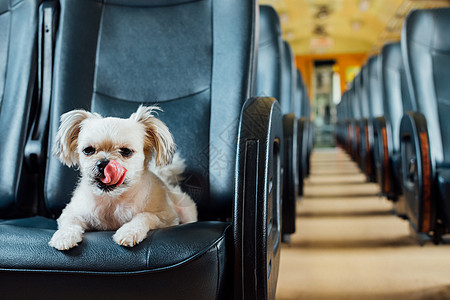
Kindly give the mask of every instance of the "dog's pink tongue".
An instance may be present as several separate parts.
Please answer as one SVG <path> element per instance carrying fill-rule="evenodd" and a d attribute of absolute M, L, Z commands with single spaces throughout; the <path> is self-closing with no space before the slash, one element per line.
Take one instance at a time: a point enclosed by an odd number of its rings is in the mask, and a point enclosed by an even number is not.
<path fill-rule="evenodd" d="M 125 178 L 125 175 L 127 171 L 121 164 L 114 160 L 111 160 L 105 168 L 104 171 L 105 178 L 100 179 L 104 184 L 109 185 L 114 185 L 118 186 L 122 184 Z"/>

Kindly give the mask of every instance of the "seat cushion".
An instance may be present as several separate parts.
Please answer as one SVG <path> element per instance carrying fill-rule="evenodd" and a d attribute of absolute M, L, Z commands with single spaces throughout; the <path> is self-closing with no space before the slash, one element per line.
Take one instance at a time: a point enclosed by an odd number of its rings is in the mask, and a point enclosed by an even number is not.
<path fill-rule="evenodd" d="M 57 227 L 56 221 L 41 217 L 23 219 L 0 221 L 0 268 L 9 269 L 37 269 L 92 272 L 130 272 L 154 270 L 173 267 L 190 261 L 200 256 L 223 241 L 229 224 L 221 222 L 202 222 L 187 224 L 151 231 L 146 239 L 140 244 L 132 248 L 128 248 L 117 245 L 112 239 L 113 231 L 107 231 L 87 232 L 79 246 L 67 251 L 58 251 L 47 244 Z"/>
<path fill-rule="evenodd" d="M 5 295 L 16 297 L 31 297 L 35 294 L 52 297 L 76 298 L 85 295 L 104 297 L 111 285 L 116 286 L 114 297 L 126 297 L 128 293 L 142 293 L 146 291 L 152 295 L 152 299 L 167 299 L 180 294 L 187 295 L 187 299 L 195 299 L 205 295 L 210 295 L 212 299 L 220 295 L 227 295 L 226 290 L 230 290 L 226 257 L 230 255 L 227 245 L 232 235 L 230 224 L 225 222 L 200 222 L 153 230 L 142 243 L 132 248 L 121 247 L 112 241 L 113 231 L 87 232 L 79 246 L 67 251 L 58 251 L 47 244 L 57 227 L 56 221 L 41 217 L 32 218 L 0 221 L 0 279 L 5 285 Z M 31 282 L 30 289 L 20 289 L 22 282 Z M 66 294 L 70 289 L 71 295 Z"/>

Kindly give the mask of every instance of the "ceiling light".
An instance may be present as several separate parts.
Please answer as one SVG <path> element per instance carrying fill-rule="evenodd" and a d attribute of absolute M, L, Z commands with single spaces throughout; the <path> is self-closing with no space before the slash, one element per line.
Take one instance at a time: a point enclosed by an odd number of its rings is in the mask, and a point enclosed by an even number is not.
<path fill-rule="evenodd" d="M 363 25 L 363 21 L 359 20 L 352 20 L 351 23 L 351 27 L 353 31 L 357 31 L 360 30 Z"/>
<path fill-rule="evenodd" d="M 363 12 L 367 11 L 369 9 L 370 5 L 370 0 L 360 0 L 359 5 L 359 9 Z"/>
<path fill-rule="evenodd" d="M 295 36 L 294 32 L 289 30 L 289 32 L 288 30 L 285 34 L 286 39 L 290 41 L 291 40 L 293 40 Z"/>

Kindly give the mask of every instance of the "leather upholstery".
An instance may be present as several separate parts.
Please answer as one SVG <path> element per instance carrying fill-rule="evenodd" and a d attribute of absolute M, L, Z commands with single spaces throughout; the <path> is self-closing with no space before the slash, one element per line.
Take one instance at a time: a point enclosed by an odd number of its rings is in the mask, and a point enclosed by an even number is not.
<path fill-rule="evenodd" d="M 281 157 L 283 126 L 281 108 L 278 101 L 269 97 L 262 98 L 250 98 L 244 105 L 239 126 L 239 137 L 237 165 L 238 179 L 236 183 L 236 192 L 237 200 L 234 207 L 233 224 L 235 252 L 233 260 L 235 266 L 243 266 L 235 269 L 234 299 L 274 299 L 279 269 L 280 252 L 281 221 Z"/>
<path fill-rule="evenodd" d="M 296 78 L 296 70 L 294 62 L 294 58 L 292 50 L 288 42 L 283 41 L 284 46 L 283 53 L 283 58 L 282 62 L 283 66 L 282 91 L 281 107 L 284 114 L 296 112 L 294 110 Z"/>
<path fill-rule="evenodd" d="M 302 76 L 299 70 L 297 68 L 296 73 L 296 82 L 295 95 L 294 108 L 293 110 L 296 115 L 298 118 L 305 115 L 302 114 L 306 114 L 306 106 L 305 102 L 308 101 L 307 97 L 305 84 L 304 84 Z"/>
<path fill-rule="evenodd" d="M 377 158 L 374 151 L 375 143 L 375 139 L 374 126 L 375 118 L 383 115 L 383 105 L 381 97 L 380 85 L 379 78 L 379 71 L 378 67 L 379 61 L 379 55 L 370 57 L 367 63 L 367 73 L 366 71 L 367 79 L 366 84 L 368 93 L 369 105 L 368 133 L 369 149 L 366 150 L 368 157 L 366 157 L 365 167 L 367 176 L 370 181 L 375 182 L 377 181 L 375 167 Z"/>
<path fill-rule="evenodd" d="M 362 67 L 360 79 L 357 86 L 361 97 L 361 108 L 362 116 L 360 133 L 361 155 L 361 160 L 360 164 L 363 171 L 370 181 L 375 181 L 373 169 L 374 162 L 373 157 L 373 125 L 372 127 L 374 114 L 372 101 L 375 101 L 371 84 L 373 73 L 374 64 L 376 63 L 376 57 L 370 57 L 367 63 Z"/>
<path fill-rule="evenodd" d="M 351 142 L 352 156 L 354 160 L 359 147 L 357 144 L 357 127 L 359 127 L 359 122 L 361 114 L 360 107 L 359 99 L 356 90 L 356 82 L 360 81 L 359 80 L 360 74 L 359 72 L 355 77 L 354 79 L 352 88 L 349 91 L 349 100 L 351 115 L 352 117 L 350 121 L 351 125 L 351 130 L 352 138 Z"/>
<path fill-rule="evenodd" d="M 303 82 L 302 76 L 299 70 L 297 68 L 296 82 L 297 80 L 295 91 L 294 111 L 298 119 L 298 123 L 297 148 L 298 156 L 297 161 L 298 178 L 298 195 L 303 196 L 303 180 L 307 177 L 308 155 L 309 120 L 309 112 L 307 106 L 309 106 L 309 100 L 307 99 L 306 88 Z"/>
<path fill-rule="evenodd" d="M 367 119 L 370 118 L 371 114 L 370 109 L 370 96 L 369 81 L 370 77 L 369 72 L 369 68 L 368 64 L 364 64 L 360 72 L 360 76 L 358 76 L 358 81 L 356 81 L 356 86 L 355 88 L 359 98 L 358 99 L 360 106 L 361 118 Z"/>
<path fill-rule="evenodd" d="M 353 126 L 354 124 L 353 117 L 354 119 L 353 108 L 353 94 L 354 92 L 352 87 L 350 87 L 347 91 L 345 104 L 348 115 L 347 120 L 346 118 L 347 132 L 347 147 L 350 155 L 353 156 L 354 152 L 353 151 L 354 130 Z"/>
<path fill-rule="evenodd" d="M 242 103 L 253 92 L 254 84 L 246 78 L 251 78 L 253 57 L 246 47 L 251 46 L 245 42 L 252 30 L 244 21 L 253 19 L 246 9 L 237 8 L 248 3 L 236 5 L 235 9 L 229 12 L 238 21 L 229 24 L 218 12 L 232 3 L 205 1 L 189 1 L 175 9 L 169 2 L 163 5 L 159 2 L 133 7 L 133 2 L 121 1 L 99 3 L 94 1 L 61 1 L 61 29 L 58 33 L 55 62 L 55 81 L 50 129 L 50 143 L 55 135 L 61 114 L 76 108 L 92 110 L 106 116 L 128 117 L 140 103 L 157 104 L 164 110 L 158 117 L 170 127 L 176 141 L 178 150 L 187 161 L 187 173 L 183 188 L 192 195 L 198 206 L 200 218 L 223 219 L 230 217 L 233 192 L 230 188 L 234 183 L 235 151 L 237 128 L 233 124 L 238 117 Z M 65 167 L 49 154 L 45 194 L 46 203 L 53 216 L 57 216 L 68 200 L 78 173 Z M 184 117 L 170 117 L 185 111 L 194 112 Z M 236 45 L 234 51 L 226 50 L 230 45 Z M 159 60 L 150 57 L 162 59 L 165 65 L 160 65 Z M 78 24 L 81 19 L 85 20 L 82 26 Z M 191 132 L 196 132 L 196 137 L 192 138 Z M 170 85 L 167 84 L 167 78 L 171 78 Z M 83 60 L 73 60 L 80 56 Z"/>
<path fill-rule="evenodd" d="M 418 110 L 424 114 L 427 120 L 428 130 L 430 137 L 430 145 L 432 156 L 438 164 L 450 162 L 450 136 L 448 132 L 450 125 L 450 108 L 448 104 L 450 95 L 450 86 L 447 79 L 450 75 L 450 57 L 449 53 L 450 45 L 447 35 L 450 24 L 450 9 L 422 10 L 413 11 L 406 19 L 402 34 L 402 49 L 404 56 L 407 78 L 412 97 L 416 102 Z"/>
<path fill-rule="evenodd" d="M 37 67 L 37 33 L 39 0 L 0 0 L 0 7 L 0 145 L 0 217 L 10 217 L 33 213 L 36 208 L 36 203 L 31 195 L 26 193 L 32 186 L 27 186 L 25 170 L 22 156 L 16 154 L 23 153 L 31 121 L 29 117 L 31 112 Z"/>
<path fill-rule="evenodd" d="M 310 102 L 308 94 L 308 90 L 306 86 L 307 85 L 303 85 L 303 92 L 301 114 L 301 116 L 308 118 L 310 118 L 311 111 Z"/>
<path fill-rule="evenodd" d="M 450 112 L 450 88 L 447 80 L 450 75 L 450 44 L 448 40 L 448 30 L 450 23 L 450 8 L 428 10 L 417 10 L 412 12 L 407 16 L 402 31 L 401 47 L 407 82 L 411 97 L 416 105 L 417 111 L 406 114 L 402 119 L 401 128 L 401 136 L 408 135 L 413 137 L 412 142 L 405 141 L 401 143 L 402 152 L 409 153 L 413 148 L 419 157 L 415 163 L 414 174 L 418 180 L 411 183 L 404 179 L 404 190 L 408 203 L 414 210 L 410 215 L 413 223 L 416 210 L 418 216 L 422 218 L 417 221 L 416 230 L 426 232 L 430 230 L 434 231 L 435 242 L 439 242 L 441 234 L 450 229 L 448 203 L 450 196 L 448 192 L 448 169 L 450 165 L 450 120 L 448 116 Z M 402 161 L 403 173 L 407 172 L 405 165 L 411 158 L 407 156 Z M 418 195 L 410 193 L 419 191 Z"/>
<path fill-rule="evenodd" d="M 362 81 L 362 71 L 355 76 L 354 80 L 354 84 L 352 90 L 351 96 L 352 114 L 353 119 L 358 120 L 362 118 L 361 100 L 362 98 L 362 91 L 360 87 L 362 86 L 361 79 Z"/>
<path fill-rule="evenodd" d="M 8 220 L 0 222 L 0 240 L 5 242 L 1 249 L 0 265 L 16 269 L 39 270 L 64 270 L 70 272 L 96 272 L 100 273 L 119 272 L 157 271 L 183 264 L 187 264 L 211 249 L 218 247 L 224 247 L 221 242 L 227 233 L 230 225 L 225 222 L 199 222 L 151 231 L 146 239 L 140 244 L 132 248 L 121 247 L 112 242 L 112 231 L 100 231 L 87 234 L 79 246 L 70 251 L 69 255 L 65 252 L 58 251 L 46 245 L 57 227 L 55 220 L 39 217 L 29 218 Z M 103 245 L 101 255 L 97 254 L 99 242 Z M 196 231 L 196 236 L 190 235 L 192 231 Z"/>
<path fill-rule="evenodd" d="M 383 115 L 383 102 L 381 96 L 380 86 L 379 71 L 379 66 L 378 68 L 379 60 L 379 55 L 370 58 L 367 64 L 368 68 L 368 76 L 369 76 L 367 84 L 369 87 L 369 110 L 371 119 L 375 118 L 379 116 Z"/>
<path fill-rule="evenodd" d="M 404 78 L 404 71 L 400 47 L 400 43 L 391 43 L 383 46 L 379 58 L 378 68 L 379 78 L 380 97 L 383 104 L 383 114 L 376 118 L 375 126 L 376 134 L 378 138 L 377 152 L 379 161 L 377 163 L 378 181 L 381 186 L 381 191 L 390 199 L 396 201 L 401 193 L 400 154 L 400 123 L 403 113 L 403 109 L 402 98 L 407 96 L 402 93 L 408 89 L 402 86 L 402 78 Z M 387 164 L 384 160 L 387 154 Z M 401 213 L 397 207 L 397 214 Z"/>
<path fill-rule="evenodd" d="M 283 187 L 282 230 L 284 235 L 295 233 L 296 206 L 296 199 L 298 182 L 297 149 L 297 125 L 293 107 L 295 101 L 294 97 L 296 92 L 292 75 L 295 71 L 292 59 L 292 53 L 288 44 L 282 40 L 281 29 L 277 12 L 270 6 L 261 5 L 260 10 L 260 26 L 259 31 L 260 37 L 258 50 L 257 79 L 257 95 L 273 97 L 279 101 L 284 114 L 283 165 L 284 170 Z"/>
<path fill-rule="evenodd" d="M 269 96 L 273 97 L 279 101 L 282 101 L 282 71 L 283 63 L 282 65 L 283 47 L 284 47 L 281 32 L 281 26 L 277 12 L 271 6 L 265 5 L 260 5 L 260 32 L 258 52 L 257 79 L 257 96 Z"/>
<path fill-rule="evenodd" d="M 392 130 L 392 148 L 393 152 L 398 152 L 400 143 L 399 131 L 401 118 L 405 108 L 403 104 L 404 98 L 409 97 L 408 89 L 403 84 L 407 81 L 402 81 L 402 77 L 405 77 L 400 46 L 400 42 L 385 45 L 382 50 L 381 54 L 380 69 L 380 76 L 384 106 L 384 115 Z"/>
<path fill-rule="evenodd" d="M 347 110 L 347 106 L 348 92 L 347 90 L 342 93 L 342 94 L 340 102 L 336 105 L 337 120 L 335 129 L 336 133 L 337 143 L 342 146 L 343 146 L 345 150 L 347 147 L 347 129 L 346 120 L 348 119 Z"/>
<path fill-rule="evenodd" d="M 48 299 L 79 299 L 84 297 L 103 298 L 107 295 L 112 298 L 125 298 L 123 297 L 162 299 L 178 299 L 182 294 L 185 299 L 229 299 L 231 291 L 229 279 L 231 270 L 226 258 L 232 254 L 226 242 L 230 237 L 229 223 L 219 222 L 195 223 L 153 231 L 143 243 L 130 249 L 118 246 L 112 243 L 111 232 L 93 232 L 85 237 L 85 241 L 68 253 L 58 251 L 46 245 L 57 224 L 46 218 L 37 217 L 29 220 L 19 219 L 0 223 L 0 239 L 2 243 L 0 250 L 0 277 L 3 297 L 11 299 L 35 298 L 37 294 Z M 192 280 L 193 275 L 202 277 L 202 281 Z M 103 244 L 100 256 L 98 246 L 99 242 Z M 24 226 L 31 226 L 28 230 L 24 230 Z M 22 288 L 25 281 L 27 288 Z M 19 282 L 22 287 L 18 288 Z"/>
<path fill-rule="evenodd" d="M 301 138 L 303 140 L 301 148 L 306 154 L 302 154 L 303 159 L 307 159 L 306 160 L 306 166 L 302 168 L 305 169 L 303 179 L 310 175 L 310 159 L 313 147 L 314 139 L 314 125 L 310 118 L 311 110 L 307 87 L 304 83 L 300 72 L 298 70 L 297 77 L 298 85 L 302 87 L 300 92 L 301 94 L 301 100 L 300 107 L 298 103 L 295 104 L 294 111 L 299 114 L 301 122 L 303 122 L 303 133 L 299 135 L 299 139 Z M 302 195 L 302 186 L 299 190 L 300 195 Z M 299 124 L 299 128 L 301 127 Z M 306 155 L 306 158 L 304 156 Z"/>

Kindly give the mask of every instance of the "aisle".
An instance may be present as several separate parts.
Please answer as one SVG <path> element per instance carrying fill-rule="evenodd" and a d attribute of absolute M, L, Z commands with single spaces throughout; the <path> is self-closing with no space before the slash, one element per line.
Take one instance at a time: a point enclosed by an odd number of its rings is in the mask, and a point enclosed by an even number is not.
<path fill-rule="evenodd" d="M 375 184 L 366 182 L 364 176 L 346 154 L 340 149 L 317 150 L 313 153 L 311 174 L 305 185 L 305 195 L 297 206 L 297 232 L 293 235 L 290 245 L 283 245 L 277 293 L 277 299 L 446 299 L 450 299 L 450 245 L 435 246 L 429 243 L 420 248 L 410 236 L 407 222 L 398 218 L 392 214 L 392 203 L 385 199 L 377 196 L 378 188 Z"/>

